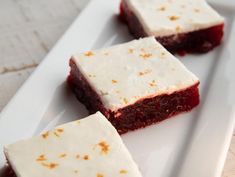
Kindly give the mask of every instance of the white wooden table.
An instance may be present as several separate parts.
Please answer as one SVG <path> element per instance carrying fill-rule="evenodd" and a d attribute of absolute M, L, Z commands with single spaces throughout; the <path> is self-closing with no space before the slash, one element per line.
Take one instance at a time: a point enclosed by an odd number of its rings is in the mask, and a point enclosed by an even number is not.
<path fill-rule="evenodd" d="M 87 3 L 90 0 L 0 0 L 0 112 L 7 103 L 44 57 L 72 22 Z M 235 133 L 234 133 L 226 163 L 224 168 L 223 177 L 235 177 Z"/>

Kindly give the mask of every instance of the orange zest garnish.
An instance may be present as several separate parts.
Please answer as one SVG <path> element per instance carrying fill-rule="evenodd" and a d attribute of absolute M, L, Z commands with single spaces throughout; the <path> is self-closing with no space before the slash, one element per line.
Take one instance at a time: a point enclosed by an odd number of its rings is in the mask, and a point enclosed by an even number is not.
<path fill-rule="evenodd" d="M 89 156 L 88 155 L 84 155 L 83 159 L 85 160 L 89 160 Z"/>
<path fill-rule="evenodd" d="M 67 156 L 65 153 L 60 155 L 59 154 L 59 158 L 63 158 Z"/>
<path fill-rule="evenodd" d="M 126 174 L 127 172 L 128 171 L 123 169 L 118 172 L 121 174 Z"/>
<path fill-rule="evenodd" d="M 88 56 L 93 56 L 95 54 L 91 51 L 87 51 L 89 52 L 84 53 L 84 55 L 90 57 Z"/>
<path fill-rule="evenodd" d="M 114 84 L 118 82 L 117 80 L 112 80 L 112 84 L 113 82 Z"/>
<path fill-rule="evenodd" d="M 41 154 L 43 155 L 41 155 L 35 160 L 38 161 L 46 161 L 47 160 L 45 156 L 46 155 Z"/>
<path fill-rule="evenodd" d="M 171 16 L 168 18 L 172 21 L 178 20 L 180 18 L 177 16 Z"/>
<path fill-rule="evenodd" d="M 41 164 L 45 167 L 50 168 L 48 169 L 53 169 L 57 167 L 59 164 L 53 163 L 46 163 L 42 162 Z"/>
<path fill-rule="evenodd" d="M 105 141 L 101 141 L 98 145 L 100 146 L 101 150 L 101 154 L 107 154 L 109 150 L 109 146 Z"/>
<path fill-rule="evenodd" d="M 149 58 L 153 55 L 150 53 L 143 53 L 145 54 L 140 54 L 140 58 L 141 57 L 145 59 Z"/>
<path fill-rule="evenodd" d="M 49 136 L 49 132 L 48 131 L 44 133 L 43 132 L 42 137 L 45 139 Z"/>

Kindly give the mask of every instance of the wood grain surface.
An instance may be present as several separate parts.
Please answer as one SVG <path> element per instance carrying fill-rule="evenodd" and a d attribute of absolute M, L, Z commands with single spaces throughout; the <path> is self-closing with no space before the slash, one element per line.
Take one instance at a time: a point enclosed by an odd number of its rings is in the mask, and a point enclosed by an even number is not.
<path fill-rule="evenodd" d="M 89 0 L 0 0 L 0 112 L 23 83 L 29 76 L 60 37 L 85 6 Z M 235 134 L 234 134 L 229 151 L 223 173 L 223 177 L 235 177 Z"/>

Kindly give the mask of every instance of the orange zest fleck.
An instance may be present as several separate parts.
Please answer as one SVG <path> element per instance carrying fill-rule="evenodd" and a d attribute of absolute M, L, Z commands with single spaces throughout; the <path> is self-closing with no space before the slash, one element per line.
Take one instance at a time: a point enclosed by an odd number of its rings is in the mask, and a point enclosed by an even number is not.
<path fill-rule="evenodd" d="M 200 10 L 196 8 L 195 7 L 194 12 L 199 13 L 200 11 Z"/>
<path fill-rule="evenodd" d="M 144 72 L 139 72 L 139 75 L 142 76 L 144 75 Z"/>
<path fill-rule="evenodd" d="M 74 170 L 74 173 L 78 173 L 78 170 Z"/>
<path fill-rule="evenodd" d="M 91 51 L 86 51 L 88 52 L 84 53 L 84 55 L 90 57 L 88 56 L 93 56 L 95 54 Z"/>
<path fill-rule="evenodd" d="M 89 160 L 89 156 L 88 155 L 84 155 L 83 159 L 85 160 Z"/>
<path fill-rule="evenodd" d="M 178 20 L 180 18 L 177 16 L 171 16 L 168 18 L 172 21 Z"/>
<path fill-rule="evenodd" d="M 134 50 L 130 48 L 129 50 L 128 48 L 128 53 L 133 53 L 134 51 Z"/>
<path fill-rule="evenodd" d="M 64 132 L 64 129 L 60 128 L 56 129 L 56 131 L 60 133 Z"/>
<path fill-rule="evenodd" d="M 166 9 L 166 7 L 165 6 L 161 6 L 161 7 L 157 9 L 160 11 L 165 11 Z"/>
<path fill-rule="evenodd" d="M 128 100 L 125 98 L 123 98 L 124 103 L 127 104 L 128 104 Z"/>
<path fill-rule="evenodd" d="M 152 87 L 156 86 L 156 81 L 155 80 L 151 80 L 153 81 L 148 84 Z"/>
<path fill-rule="evenodd" d="M 150 53 L 143 53 L 145 54 L 140 54 L 140 58 L 141 57 L 145 59 L 149 58 L 153 55 Z"/>
<path fill-rule="evenodd" d="M 76 158 L 79 159 L 80 157 L 79 153 L 78 155 L 77 153 Z"/>
<path fill-rule="evenodd" d="M 101 150 L 101 154 L 107 154 L 109 150 L 109 146 L 105 141 L 101 141 L 98 145 L 100 146 Z"/>
<path fill-rule="evenodd" d="M 55 130 L 55 132 L 53 132 L 55 136 L 60 137 L 59 132 L 58 134 Z"/>
<path fill-rule="evenodd" d="M 114 84 L 118 83 L 118 81 L 116 80 L 112 80 L 113 85 Z"/>
<path fill-rule="evenodd" d="M 38 161 L 46 161 L 47 160 L 45 156 L 46 155 L 41 154 L 43 155 L 41 155 L 35 160 Z"/>
<path fill-rule="evenodd" d="M 121 174 L 126 174 L 127 172 L 128 171 L 123 169 L 118 172 Z"/>
<path fill-rule="evenodd" d="M 99 173 L 97 173 L 96 177 L 103 177 L 105 176 Z"/>
<path fill-rule="evenodd" d="M 102 96 L 109 95 L 109 93 L 108 92 L 104 92 L 101 90 L 100 92 Z"/>
<path fill-rule="evenodd" d="M 160 58 L 163 59 L 164 59 L 164 58 L 166 54 L 165 52 L 161 52 L 161 54 Z"/>
<path fill-rule="evenodd" d="M 46 163 L 42 162 L 42 164 L 41 162 L 42 166 L 47 167 L 47 168 L 52 169 L 56 168 L 59 164 L 55 163 Z"/>
<path fill-rule="evenodd" d="M 57 137 L 60 137 L 60 134 L 64 132 L 64 129 L 60 128 L 59 128 L 55 129 L 56 130 L 52 133 Z"/>
<path fill-rule="evenodd" d="M 142 76 L 151 72 L 151 70 L 144 70 L 146 71 L 142 71 L 137 74 L 140 76 Z"/>
<path fill-rule="evenodd" d="M 60 153 L 59 158 L 64 158 L 68 155 L 64 153 L 62 154 L 61 155 Z"/>
<path fill-rule="evenodd" d="M 49 131 L 48 131 L 44 133 L 43 132 L 42 136 L 45 140 L 49 135 Z"/>
<path fill-rule="evenodd" d="M 89 74 L 88 77 L 96 77 L 96 75 Z"/>
<path fill-rule="evenodd" d="M 181 29 L 179 25 L 177 26 L 176 27 L 176 31 L 179 32 L 180 30 Z"/>

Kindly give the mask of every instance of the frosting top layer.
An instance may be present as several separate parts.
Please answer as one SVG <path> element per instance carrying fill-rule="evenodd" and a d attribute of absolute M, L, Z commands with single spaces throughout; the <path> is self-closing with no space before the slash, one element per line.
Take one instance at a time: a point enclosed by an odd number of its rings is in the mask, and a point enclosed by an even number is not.
<path fill-rule="evenodd" d="M 223 17 L 218 14 L 205 0 L 124 0 L 127 4 L 131 11 L 136 15 L 143 27 L 148 36 L 153 36 L 151 35 L 158 37 L 167 36 L 180 33 L 185 33 L 194 31 L 208 28 L 217 25 L 224 23 Z"/>
<path fill-rule="evenodd" d="M 71 58 L 76 64 L 78 68 L 90 84 L 100 97 L 105 107 L 113 111 L 132 104 L 141 99 L 149 97 L 149 98 L 163 94 L 169 94 L 189 87 L 199 82 L 197 77 L 192 73 L 176 58 L 164 48 L 153 37 L 149 37 L 114 46 L 108 48 L 94 51 L 90 51 L 83 53 L 76 54 Z"/>
<path fill-rule="evenodd" d="M 84 119 L 65 124 L 55 128 L 55 129 L 44 133 L 37 137 L 26 140 L 20 141 L 14 144 L 5 147 L 5 154 L 17 176 L 18 177 L 111 177 L 142 177 L 137 167 L 117 132 L 109 122 L 101 113 L 98 112 Z"/>

